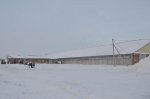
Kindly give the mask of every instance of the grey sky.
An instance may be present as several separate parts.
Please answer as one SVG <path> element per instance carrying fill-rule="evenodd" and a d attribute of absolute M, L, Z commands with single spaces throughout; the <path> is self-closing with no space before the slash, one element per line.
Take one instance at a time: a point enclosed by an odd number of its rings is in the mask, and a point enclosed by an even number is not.
<path fill-rule="evenodd" d="M 54 53 L 83 48 L 90 46 L 94 46 L 95 44 L 110 43 L 112 38 L 118 39 L 120 40 L 146 38 L 150 38 L 150 0 L 0 0 L 0 57 L 3 57 L 7 55 L 15 55 L 20 54 L 24 55 L 31 54 L 39 54 Z"/>

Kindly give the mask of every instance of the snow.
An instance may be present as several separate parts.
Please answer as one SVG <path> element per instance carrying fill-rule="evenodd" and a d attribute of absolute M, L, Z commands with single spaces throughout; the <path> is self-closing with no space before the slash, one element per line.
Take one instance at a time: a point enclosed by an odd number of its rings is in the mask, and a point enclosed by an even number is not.
<path fill-rule="evenodd" d="M 132 65 L 130 68 L 135 71 L 141 73 L 139 72 L 145 73 L 149 73 L 150 71 L 150 57 L 147 58 L 140 60 L 141 61 L 137 64 L 135 64 L 137 65 L 132 67 Z"/>
<path fill-rule="evenodd" d="M 0 99 L 150 99 L 150 87 L 149 89 L 150 83 L 150 57 L 148 57 L 137 64 L 133 66 L 119 66 L 95 65 L 80 65 L 52 64 L 48 64 L 36 65 L 36 68 L 28 68 L 28 66 L 24 65 L 13 65 L 9 64 L 5 65 L 0 64 Z"/>
<path fill-rule="evenodd" d="M 76 57 L 91 56 L 106 55 L 112 55 L 113 53 L 113 51 L 112 44 L 107 44 L 109 45 L 102 45 L 97 47 L 93 47 L 79 50 L 70 51 L 61 53 L 53 54 L 52 54 L 45 57 L 54 58 L 61 58 Z M 115 43 L 115 45 L 120 53 L 121 54 L 128 54 L 136 52 L 137 53 L 141 53 L 136 51 L 143 47 L 147 44 L 150 43 L 150 40 L 134 40 L 134 41 L 118 42 Z M 117 52 L 114 53 L 118 54 Z"/>
<path fill-rule="evenodd" d="M 47 58 L 43 55 L 10 55 L 12 56 L 7 56 L 10 58 Z"/>

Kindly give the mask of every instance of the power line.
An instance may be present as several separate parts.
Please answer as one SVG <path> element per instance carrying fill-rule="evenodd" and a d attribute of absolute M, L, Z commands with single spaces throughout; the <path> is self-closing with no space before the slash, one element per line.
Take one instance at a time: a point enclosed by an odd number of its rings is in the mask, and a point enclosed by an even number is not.
<path fill-rule="evenodd" d="M 136 39 L 134 40 L 114 40 L 117 41 L 119 43 L 131 42 L 138 41 L 146 40 L 150 40 L 150 39 Z"/>

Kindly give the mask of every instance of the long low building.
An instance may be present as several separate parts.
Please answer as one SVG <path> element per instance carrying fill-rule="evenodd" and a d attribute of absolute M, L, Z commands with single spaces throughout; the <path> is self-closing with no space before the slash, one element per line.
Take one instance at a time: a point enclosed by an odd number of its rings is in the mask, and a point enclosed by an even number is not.
<path fill-rule="evenodd" d="M 87 64 L 91 65 L 92 64 L 97 65 L 101 64 L 108 65 L 132 65 L 137 63 L 142 59 L 149 56 L 149 54 L 137 54 L 134 53 L 130 54 L 126 54 L 116 55 L 112 56 L 114 55 L 97 56 L 93 56 L 81 57 L 76 57 L 64 58 L 60 58 L 57 60 L 61 61 L 61 64 Z"/>
<path fill-rule="evenodd" d="M 132 65 L 137 63 L 142 59 L 149 56 L 150 54 L 150 40 L 135 40 L 131 41 L 128 41 L 116 43 L 115 42 L 113 47 L 112 44 L 99 46 L 94 48 L 89 48 L 81 50 L 72 51 L 64 53 L 62 53 L 46 56 L 38 57 L 40 56 L 11 56 L 7 57 L 7 63 L 12 64 L 23 64 L 27 62 L 32 62 L 38 64 L 89 64 L 100 65 L 98 64 L 113 65 Z"/>
<path fill-rule="evenodd" d="M 113 55 L 113 48 L 111 44 L 109 45 L 104 45 L 99 47 L 86 49 L 85 50 L 81 50 L 75 51 L 64 53 L 58 54 L 53 56 L 53 58 L 57 58 L 58 61 L 61 61 L 62 64 L 92 64 L 96 65 L 100 64 L 111 65 L 132 65 L 137 63 L 142 59 L 149 56 L 150 54 L 150 40 L 135 40 L 133 41 L 129 41 L 117 43 L 115 43 L 116 50 L 115 53 L 117 53 Z"/>

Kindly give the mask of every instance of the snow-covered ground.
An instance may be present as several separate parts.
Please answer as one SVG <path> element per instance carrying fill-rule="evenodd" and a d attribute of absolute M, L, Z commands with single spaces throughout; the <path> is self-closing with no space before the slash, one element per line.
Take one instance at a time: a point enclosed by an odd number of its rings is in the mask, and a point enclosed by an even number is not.
<path fill-rule="evenodd" d="M 0 99 L 150 99 L 150 57 L 149 57 L 134 66 L 117 66 L 93 65 L 66 65 L 62 64 L 58 65 L 53 64 L 45 65 L 36 65 L 36 68 L 32 69 L 25 65 L 0 65 Z"/>

